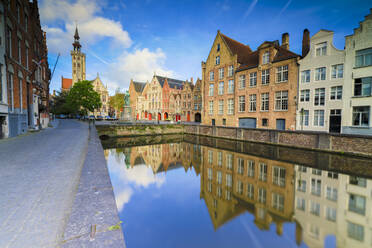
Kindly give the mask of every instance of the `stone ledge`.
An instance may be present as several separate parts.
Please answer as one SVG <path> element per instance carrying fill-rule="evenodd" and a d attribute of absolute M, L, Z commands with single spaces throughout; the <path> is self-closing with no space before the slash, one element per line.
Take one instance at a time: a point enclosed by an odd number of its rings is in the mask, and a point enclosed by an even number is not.
<path fill-rule="evenodd" d="M 78 188 L 68 221 L 64 231 L 63 239 L 61 247 L 65 248 L 78 247 L 125 247 L 124 236 L 121 227 L 114 195 L 102 146 L 95 128 L 91 128 L 90 132 L 88 148 L 82 171 Z M 113 226 L 120 227 L 120 228 L 108 228 Z M 92 229 L 95 230 L 92 234 Z"/>

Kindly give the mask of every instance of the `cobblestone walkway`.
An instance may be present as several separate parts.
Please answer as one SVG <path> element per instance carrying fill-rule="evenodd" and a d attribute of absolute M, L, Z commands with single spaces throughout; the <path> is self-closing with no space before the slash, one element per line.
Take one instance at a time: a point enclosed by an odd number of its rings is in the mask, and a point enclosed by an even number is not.
<path fill-rule="evenodd" d="M 61 120 L 58 128 L 50 128 L 40 132 L 0 141 L 0 244 L 0 248 L 37 247 L 56 247 L 61 241 L 63 232 L 70 213 L 75 194 L 78 186 L 80 175 L 88 144 L 88 125 L 74 120 Z"/>

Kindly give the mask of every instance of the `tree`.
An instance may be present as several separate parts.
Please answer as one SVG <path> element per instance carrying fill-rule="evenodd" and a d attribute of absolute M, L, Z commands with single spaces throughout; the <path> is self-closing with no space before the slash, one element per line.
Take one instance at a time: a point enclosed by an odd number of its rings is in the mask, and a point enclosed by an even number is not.
<path fill-rule="evenodd" d="M 69 109 L 74 113 L 79 113 L 82 115 L 87 115 L 88 111 L 92 112 L 96 109 L 100 108 L 102 104 L 100 99 L 100 95 L 94 89 L 91 81 L 84 80 L 82 81 L 76 82 L 70 90 L 66 99 L 66 103 Z"/>
<path fill-rule="evenodd" d="M 57 95 L 53 97 L 53 98 L 50 105 L 51 107 L 51 112 L 56 115 L 63 114 L 70 114 L 71 112 L 68 105 L 67 106 L 67 101 L 68 91 L 64 91 L 60 92 L 57 92 Z"/>
<path fill-rule="evenodd" d="M 120 89 L 117 89 L 114 96 L 110 97 L 109 102 L 110 107 L 114 109 L 117 113 L 121 111 L 121 110 L 124 106 L 125 103 L 124 98 L 125 94 L 124 93 L 120 93 Z"/>

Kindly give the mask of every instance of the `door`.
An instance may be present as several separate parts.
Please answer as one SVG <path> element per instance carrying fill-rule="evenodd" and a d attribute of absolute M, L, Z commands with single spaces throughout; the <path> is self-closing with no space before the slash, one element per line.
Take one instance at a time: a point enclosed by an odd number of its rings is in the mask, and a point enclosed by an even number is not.
<path fill-rule="evenodd" d="M 190 122 L 190 112 L 188 110 L 187 115 L 187 122 Z"/>
<path fill-rule="evenodd" d="M 195 116 L 195 122 L 199 122 L 200 124 L 201 120 L 201 114 L 200 113 L 196 113 Z"/>
<path fill-rule="evenodd" d="M 161 120 L 161 113 L 158 113 L 158 120 Z"/>
<path fill-rule="evenodd" d="M 215 119 L 212 119 L 212 126 L 215 126 Z"/>
<path fill-rule="evenodd" d="M 279 130 L 285 130 L 285 119 L 276 119 L 276 129 Z"/>
<path fill-rule="evenodd" d="M 153 114 L 149 113 L 149 120 L 152 120 L 152 115 Z"/>
<path fill-rule="evenodd" d="M 340 133 L 341 131 L 341 109 L 334 109 L 330 111 L 330 119 L 329 124 L 330 122 L 329 131 L 331 133 Z"/>
<path fill-rule="evenodd" d="M 256 128 L 256 118 L 239 118 L 239 127 L 250 128 Z"/>

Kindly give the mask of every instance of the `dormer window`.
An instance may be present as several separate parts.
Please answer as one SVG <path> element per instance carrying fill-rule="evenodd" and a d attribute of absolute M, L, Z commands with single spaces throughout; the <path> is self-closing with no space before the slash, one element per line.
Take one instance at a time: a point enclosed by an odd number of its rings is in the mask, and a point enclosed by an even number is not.
<path fill-rule="evenodd" d="M 262 64 L 268 64 L 270 59 L 270 53 L 269 52 L 265 52 L 263 55 L 262 60 Z"/>
<path fill-rule="evenodd" d="M 217 52 L 221 51 L 220 50 L 220 44 L 217 44 Z"/>
<path fill-rule="evenodd" d="M 219 65 L 220 63 L 220 56 L 216 56 L 216 65 Z"/>
<path fill-rule="evenodd" d="M 316 56 L 325 56 L 327 52 L 327 42 L 322 42 L 324 43 L 320 43 L 316 45 Z"/>

